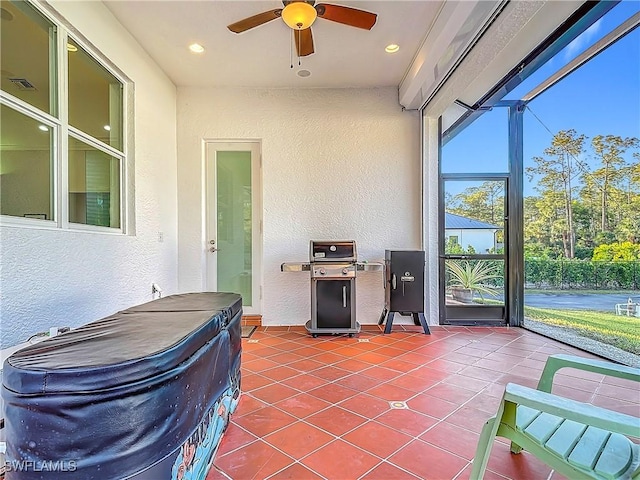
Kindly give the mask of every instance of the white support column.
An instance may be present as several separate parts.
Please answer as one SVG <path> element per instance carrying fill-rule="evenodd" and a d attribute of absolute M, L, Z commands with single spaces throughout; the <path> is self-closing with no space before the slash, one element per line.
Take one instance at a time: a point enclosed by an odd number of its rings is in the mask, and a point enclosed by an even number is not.
<path fill-rule="evenodd" d="M 437 118 L 423 117 L 423 180 L 423 203 L 422 207 L 423 219 L 422 243 L 425 251 L 426 264 L 425 283 L 425 314 L 430 325 L 437 325 L 439 321 L 439 290 L 438 286 L 439 278 L 438 236 L 438 212 L 439 158 L 439 123 Z"/>

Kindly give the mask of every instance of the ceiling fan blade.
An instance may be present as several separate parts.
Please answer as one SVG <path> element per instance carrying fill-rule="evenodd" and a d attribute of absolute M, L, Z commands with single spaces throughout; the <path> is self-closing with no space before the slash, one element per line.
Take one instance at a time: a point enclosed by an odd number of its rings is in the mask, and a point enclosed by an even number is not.
<path fill-rule="evenodd" d="M 282 9 L 276 9 L 267 11 L 244 19 L 227 26 L 227 28 L 231 31 L 235 33 L 241 33 L 248 30 L 256 27 L 280 17 L 281 15 Z"/>
<path fill-rule="evenodd" d="M 317 5 L 315 7 L 319 17 L 339 23 L 359 28 L 370 30 L 376 22 L 377 18 L 376 14 L 353 8 L 342 6 L 322 3 Z"/>
<path fill-rule="evenodd" d="M 296 46 L 296 50 L 299 57 L 306 56 L 314 53 L 314 48 L 312 32 L 310 27 L 302 30 L 293 30 L 293 34 L 295 39 Z"/>

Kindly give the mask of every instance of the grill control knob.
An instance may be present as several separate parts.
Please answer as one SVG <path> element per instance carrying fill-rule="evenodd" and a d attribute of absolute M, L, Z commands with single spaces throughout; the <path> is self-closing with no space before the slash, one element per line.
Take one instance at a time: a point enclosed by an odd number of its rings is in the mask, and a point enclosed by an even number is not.
<path fill-rule="evenodd" d="M 321 275 L 324 275 L 326 272 L 324 268 L 321 268 L 319 272 Z"/>
<path fill-rule="evenodd" d="M 344 275 L 348 274 L 348 270 L 347 268 L 343 268 L 342 271 L 342 272 Z"/>

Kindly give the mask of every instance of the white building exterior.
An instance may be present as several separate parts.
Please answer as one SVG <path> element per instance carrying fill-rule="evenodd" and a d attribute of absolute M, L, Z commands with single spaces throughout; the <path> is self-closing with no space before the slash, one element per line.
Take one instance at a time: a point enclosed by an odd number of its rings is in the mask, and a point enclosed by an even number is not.
<path fill-rule="evenodd" d="M 498 242 L 496 234 L 502 230 L 500 227 L 466 217 L 446 212 L 445 215 L 445 240 L 451 243 L 456 243 L 467 251 L 471 246 L 476 253 L 493 253 L 504 245 Z"/>

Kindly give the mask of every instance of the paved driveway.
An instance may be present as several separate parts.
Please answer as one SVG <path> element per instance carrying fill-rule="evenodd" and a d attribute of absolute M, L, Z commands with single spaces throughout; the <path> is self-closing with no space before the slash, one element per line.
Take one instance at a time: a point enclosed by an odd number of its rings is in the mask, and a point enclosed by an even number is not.
<path fill-rule="evenodd" d="M 615 304 L 628 302 L 629 294 L 607 294 L 555 292 L 553 293 L 535 293 L 527 294 L 525 291 L 525 305 L 534 307 L 563 309 L 574 310 L 594 310 L 615 313 Z M 631 296 L 633 303 L 640 303 L 640 291 Z"/>

